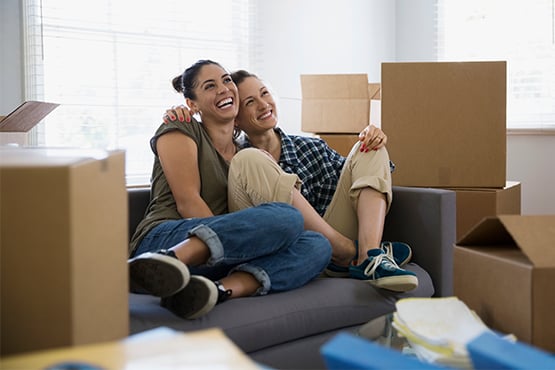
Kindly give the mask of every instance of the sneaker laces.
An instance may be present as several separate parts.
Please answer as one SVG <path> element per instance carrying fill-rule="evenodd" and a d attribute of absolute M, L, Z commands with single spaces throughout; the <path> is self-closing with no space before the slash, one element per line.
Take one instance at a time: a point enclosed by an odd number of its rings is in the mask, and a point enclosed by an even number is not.
<path fill-rule="evenodd" d="M 374 275 L 377 268 L 381 266 L 385 270 L 393 271 L 401 268 L 395 263 L 395 262 L 391 254 L 389 253 L 382 253 L 376 256 L 372 257 L 372 260 L 365 269 L 364 272 L 365 275 L 370 276 Z"/>
<path fill-rule="evenodd" d="M 389 258 L 394 261 L 393 248 L 393 246 L 391 242 L 386 242 L 382 243 L 382 249 Z"/>

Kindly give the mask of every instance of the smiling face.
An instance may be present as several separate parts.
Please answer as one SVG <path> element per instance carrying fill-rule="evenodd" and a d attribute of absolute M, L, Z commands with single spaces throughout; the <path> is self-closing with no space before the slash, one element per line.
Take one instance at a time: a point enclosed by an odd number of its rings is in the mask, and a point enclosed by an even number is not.
<path fill-rule="evenodd" d="M 196 112 L 200 111 L 204 121 L 229 121 L 234 119 L 238 112 L 238 94 L 237 87 L 231 78 L 230 74 L 217 64 L 206 64 L 199 71 L 194 89 L 195 96 L 194 100 L 187 98 L 187 104 L 192 110 Z"/>
<path fill-rule="evenodd" d="M 271 94 L 262 81 L 255 77 L 247 77 L 238 85 L 239 93 L 239 112 L 236 119 L 236 125 L 248 135 L 260 134 L 266 131 L 273 129 L 277 123 L 277 116 L 276 105 Z"/>

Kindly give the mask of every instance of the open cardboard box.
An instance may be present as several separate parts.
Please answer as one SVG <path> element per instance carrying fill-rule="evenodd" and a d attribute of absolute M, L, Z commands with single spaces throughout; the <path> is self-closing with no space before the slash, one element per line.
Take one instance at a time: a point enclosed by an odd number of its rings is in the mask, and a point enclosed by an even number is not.
<path fill-rule="evenodd" d="M 60 105 L 59 104 L 34 101 L 26 101 L 6 116 L 0 116 L 0 145 L 7 144 L 27 145 L 27 137 L 26 133 L 30 130 L 49 114 L 53 110 Z"/>
<path fill-rule="evenodd" d="M 499 215 L 515 214 L 517 215 L 521 214 L 521 183 L 514 181 L 507 181 L 505 187 L 501 188 L 453 188 L 449 189 L 456 192 L 456 204 L 457 216 L 456 239 L 457 241 L 484 218 Z"/>
<path fill-rule="evenodd" d="M 520 340 L 555 353 L 555 321 L 553 317 L 555 298 L 553 287 L 555 280 L 555 215 L 531 216 L 509 215 L 500 215 L 496 217 L 487 218 L 468 232 L 457 244 L 454 251 L 454 294 L 470 308 L 476 312 L 486 325 L 503 333 L 512 333 Z"/>
<path fill-rule="evenodd" d="M 317 75 L 301 75 L 302 101 L 302 117 L 301 128 L 303 132 L 322 133 L 358 133 L 370 123 L 371 111 L 371 101 L 379 101 L 381 94 L 381 88 L 379 83 L 368 83 L 368 76 L 364 74 L 321 74 Z"/>

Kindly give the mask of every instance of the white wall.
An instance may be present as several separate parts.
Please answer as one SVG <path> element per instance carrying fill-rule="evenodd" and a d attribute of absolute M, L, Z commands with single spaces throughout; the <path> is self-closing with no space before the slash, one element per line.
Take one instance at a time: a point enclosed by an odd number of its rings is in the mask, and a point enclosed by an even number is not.
<path fill-rule="evenodd" d="M 507 177 L 512 180 L 521 181 L 522 185 L 522 199 L 521 201 L 523 214 L 555 214 L 555 133 L 554 131 L 540 135 L 532 133 L 516 134 L 509 134 L 507 138 Z"/>
<path fill-rule="evenodd" d="M 433 61 L 437 59 L 436 45 L 435 6 L 436 0 L 396 0 L 396 61 L 408 62 L 415 61 Z"/>

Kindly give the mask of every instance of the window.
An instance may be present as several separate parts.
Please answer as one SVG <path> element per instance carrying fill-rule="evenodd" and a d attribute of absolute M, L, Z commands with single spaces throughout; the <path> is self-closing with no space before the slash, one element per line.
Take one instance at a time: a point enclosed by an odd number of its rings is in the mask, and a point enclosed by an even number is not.
<path fill-rule="evenodd" d="M 129 184 L 148 182 L 153 158 L 148 142 L 157 127 L 166 108 L 183 102 L 183 97 L 172 89 L 171 80 L 198 59 L 213 59 L 229 69 L 250 68 L 251 16 L 254 7 L 249 0 L 159 0 L 154 2 L 127 0 L 76 1 L 72 0 L 25 0 L 26 98 L 62 104 L 34 130 L 34 144 L 39 145 L 93 148 L 120 148 L 126 150 L 126 173 Z"/>
<path fill-rule="evenodd" d="M 438 59 L 442 61 L 485 60 L 507 60 L 507 128 L 512 129 L 528 129 L 555 130 L 555 0 L 514 1 L 498 0 L 438 0 Z"/>

